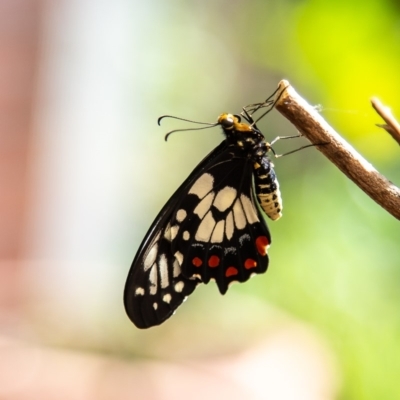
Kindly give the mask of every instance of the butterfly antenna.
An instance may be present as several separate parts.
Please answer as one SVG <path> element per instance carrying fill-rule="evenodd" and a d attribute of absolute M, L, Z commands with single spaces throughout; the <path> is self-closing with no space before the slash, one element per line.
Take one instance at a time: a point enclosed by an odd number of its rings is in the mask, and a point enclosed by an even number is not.
<path fill-rule="evenodd" d="M 173 130 L 169 132 L 165 135 L 165 141 L 167 141 L 169 136 L 173 133 L 178 132 L 188 131 L 199 130 L 207 129 L 213 127 L 214 127 L 219 125 L 219 123 L 215 123 L 213 124 L 207 124 L 208 126 L 196 128 L 191 128 L 179 129 Z M 206 123 L 201 123 L 204 124 Z"/>
<path fill-rule="evenodd" d="M 182 121 L 203 125 L 207 125 L 205 127 L 197 128 L 189 128 L 172 130 L 165 135 L 165 141 L 167 141 L 169 136 L 173 133 L 178 132 L 194 130 L 199 130 L 206 129 L 220 125 L 217 123 L 210 123 L 195 121 L 178 117 L 170 115 L 164 115 L 160 117 L 159 117 L 157 122 L 159 126 L 164 118 L 169 118 L 176 119 Z"/>
<path fill-rule="evenodd" d="M 208 123 L 196 121 L 191 120 L 178 117 L 170 115 L 164 115 L 160 117 L 159 117 L 157 121 L 157 122 L 160 127 L 161 121 L 162 119 L 166 118 L 170 118 L 179 120 L 187 122 L 199 124 L 206 125 L 211 126 L 209 127 L 216 125 L 212 123 Z"/>

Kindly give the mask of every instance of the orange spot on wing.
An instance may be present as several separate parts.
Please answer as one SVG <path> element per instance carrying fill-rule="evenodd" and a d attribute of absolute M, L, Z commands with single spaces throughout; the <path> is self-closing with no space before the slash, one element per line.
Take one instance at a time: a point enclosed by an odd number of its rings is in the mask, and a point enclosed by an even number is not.
<path fill-rule="evenodd" d="M 213 255 L 209 258 L 208 262 L 208 266 L 212 268 L 217 267 L 220 263 L 220 258 L 218 256 L 214 255 Z"/>
<path fill-rule="evenodd" d="M 257 266 L 257 262 L 254 260 L 249 258 L 245 260 L 244 267 L 247 269 L 255 268 Z"/>
<path fill-rule="evenodd" d="M 195 257 L 194 259 L 193 257 L 192 263 L 195 267 L 199 267 L 201 266 L 203 262 L 202 261 L 199 257 Z"/>
<path fill-rule="evenodd" d="M 267 237 L 263 236 L 259 236 L 256 240 L 256 247 L 259 254 L 263 256 L 267 254 L 267 248 L 269 244 Z"/>
<path fill-rule="evenodd" d="M 238 272 L 237 268 L 236 268 L 232 266 L 231 266 L 229 267 L 228 267 L 225 273 L 225 276 L 228 277 L 233 276 L 238 274 Z"/>

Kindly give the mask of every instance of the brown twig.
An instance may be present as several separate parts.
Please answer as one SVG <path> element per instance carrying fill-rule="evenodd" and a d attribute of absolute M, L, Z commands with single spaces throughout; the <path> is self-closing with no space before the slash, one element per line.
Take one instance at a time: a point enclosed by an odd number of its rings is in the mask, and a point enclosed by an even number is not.
<path fill-rule="evenodd" d="M 282 90 L 278 92 L 275 108 L 283 115 L 294 124 L 297 129 L 308 139 L 332 162 L 349 178 L 356 184 L 377 203 L 395 217 L 400 220 L 400 189 L 384 177 L 349 144 L 326 122 L 314 107 L 310 105 L 302 98 L 297 93 L 290 85 L 288 81 L 282 80 L 279 85 Z M 323 142 L 328 144 L 320 146 Z"/>
<path fill-rule="evenodd" d="M 377 126 L 382 128 L 386 130 L 400 146 L 400 125 L 392 114 L 390 109 L 386 106 L 383 105 L 381 101 L 377 97 L 371 98 L 371 103 L 376 112 L 379 114 L 386 123 L 387 124 L 376 124 Z"/>

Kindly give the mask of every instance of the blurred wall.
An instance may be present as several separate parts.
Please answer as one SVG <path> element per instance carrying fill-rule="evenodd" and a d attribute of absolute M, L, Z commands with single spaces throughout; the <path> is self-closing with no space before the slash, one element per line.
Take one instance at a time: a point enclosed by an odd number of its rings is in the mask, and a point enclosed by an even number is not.
<path fill-rule="evenodd" d="M 26 215 L 26 203 L 28 146 L 31 139 L 32 113 L 38 52 L 38 44 L 42 4 L 41 0 L 0 0 L 0 185 L 1 189 L 0 194 L 0 310 L 6 311 L 17 307 L 21 296 L 21 284 L 20 279 L 21 265 L 18 261 L 21 256 L 24 226 Z"/>

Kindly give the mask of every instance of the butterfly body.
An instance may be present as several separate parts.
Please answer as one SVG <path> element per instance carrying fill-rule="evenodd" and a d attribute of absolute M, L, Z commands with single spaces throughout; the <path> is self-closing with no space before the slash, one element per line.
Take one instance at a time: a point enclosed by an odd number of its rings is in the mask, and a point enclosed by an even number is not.
<path fill-rule="evenodd" d="M 222 127 L 225 138 L 194 170 L 178 189 L 162 209 L 146 235 L 133 261 L 126 284 L 124 298 L 125 308 L 129 317 L 138 328 L 145 328 L 160 324 L 172 315 L 177 308 L 199 283 L 207 283 L 211 280 L 215 280 L 220 292 L 224 294 L 232 282 L 245 282 L 253 274 L 266 272 L 268 265 L 268 248 L 271 242 L 270 234 L 259 207 L 274 221 L 281 216 L 282 204 L 278 185 L 272 164 L 267 156 L 270 146 L 255 124 L 240 123 L 240 117 L 232 114 L 221 114 L 216 123 Z"/>

